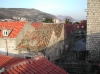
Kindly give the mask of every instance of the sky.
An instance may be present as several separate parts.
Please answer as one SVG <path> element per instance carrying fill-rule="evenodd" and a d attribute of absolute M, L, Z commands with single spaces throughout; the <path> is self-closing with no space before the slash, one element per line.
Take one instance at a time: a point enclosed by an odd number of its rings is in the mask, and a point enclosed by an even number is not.
<path fill-rule="evenodd" d="M 87 9 L 87 0 L 0 0 L 0 7 L 7 8 L 34 8 L 39 10 L 50 14 L 57 15 L 70 16 L 75 19 L 82 19 L 80 20 L 86 19 L 87 13 L 86 14 L 85 9 Z"/>

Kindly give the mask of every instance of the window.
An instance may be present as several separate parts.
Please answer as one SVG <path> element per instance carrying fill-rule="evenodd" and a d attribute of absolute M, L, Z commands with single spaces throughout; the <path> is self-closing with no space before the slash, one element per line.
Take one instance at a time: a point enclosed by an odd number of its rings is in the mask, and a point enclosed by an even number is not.
<path fill-rule="evenodd" d="M 84 26 L 81 27 L 84 28 Z"/>
<path fill-rule="evenodd" d="M 8 36 L 8 31 L 7 30 L 3 30 L 3 36 Z"/>
<path fill-rule="evenodd" d="M 76 27 L 79 28 L 79 26 Z"/>
<path fill-rule="evenodd" d="M 32 57 L 26 56 L 25 57 L 26 59 L 30 59 Z"/>
<path fill-rule="evenodd" d="M 48 56 L 48 60 L 50 60 L 50 56 Z"/>

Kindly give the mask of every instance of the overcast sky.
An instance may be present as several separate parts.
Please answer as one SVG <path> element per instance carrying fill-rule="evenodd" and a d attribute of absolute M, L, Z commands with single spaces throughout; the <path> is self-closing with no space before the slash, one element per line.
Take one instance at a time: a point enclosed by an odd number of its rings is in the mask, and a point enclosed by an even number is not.
<path fill-rule="evenodd" d="M 86 19 L 86 14 L 85 9 L 87 9 L 87 0 L 0 0 L 0 7 L 7 8 L 34 8 L 44 12 L 49 13 L 55 15 L 65 15 L 63 16 L 67 15 L 65 16 L 70 16 L 76 19 Z"/>

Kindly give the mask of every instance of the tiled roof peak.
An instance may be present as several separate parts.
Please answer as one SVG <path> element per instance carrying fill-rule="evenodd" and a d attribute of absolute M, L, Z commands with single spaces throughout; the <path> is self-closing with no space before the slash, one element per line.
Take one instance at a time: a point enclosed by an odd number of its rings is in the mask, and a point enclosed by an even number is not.
<path fill-rule="evenodd" d="M 10 56 L 2 56 L 2 55 L 0 55 L 0 60 L 2 60 L 2 61 L 0 61 L 0 64 L 1 64 L 0 67 L 2 68 L 1 65 L 5 63 L 9 63 L 7 64 L 2 67 L 5 67 L 4 69 L 4 72 L 1 73 L 1 74 L 34 74 L 35 73 L 35 74 L 69 74 L 66 71 L 57 66 L 51 62 L 47 60 L 47 59 L 40 55 L 36 56 L 33 58 L 32 59 L 28 59 L 26 60 L 26 59 L 22 60 L 19 58 L 19 59 L 18 58 L 16 59 L 16 57 L 10 57 Z M 14 60 L 11 60 L 11 58 L 15 58 Z M 8 64 L 10 67 L 6 67 Z M 16 61 L 16 63 L 14 63 L 14 60 Z M 4 63 L 2 63 L 2 61 L 5 61 Z M 9 61 L 6 60 L 9 59 Z M 14 64 L 12 65 L 13 62 Z M 38 61 L 37 58 L 38 58 Z M 1 58 L 3 58 L 1 59 Z M 20 59 L 20 60 L 19 60 Z M 21 61 L 20 61 L 21 60 Z M 20 61 L 20 62 L 19 61 Z M 19 62 L 19 63 L 18 63 Z"/>

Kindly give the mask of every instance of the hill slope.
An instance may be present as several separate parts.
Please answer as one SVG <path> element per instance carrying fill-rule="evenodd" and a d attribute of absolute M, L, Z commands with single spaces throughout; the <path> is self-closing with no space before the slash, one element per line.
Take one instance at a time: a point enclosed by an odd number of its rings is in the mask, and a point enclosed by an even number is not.
<path fill-rule="evenodd" d="M 75 21 L 77 19 L 75 19 L 70 16 L 69 16 L 57 15 L 56 17 L 61 20 L 64 21 L 65 21 L 66 18 L 70 20 L 71 21 Z"/>
<path fill-rule="evenodd" d="M 51 18 L 55 18 L 55 16 L 47 13 L 45 13 L 35 9 L 31 9 L 21 8 L 0 8 L 0 19 L 5 19 L 3 18 L 7 19 L 5 18 L 19 17 L 24 17 L 29 20 L 38 21 L 42 21 L 43 19 L 43 18 L 47 17 Z"/>

